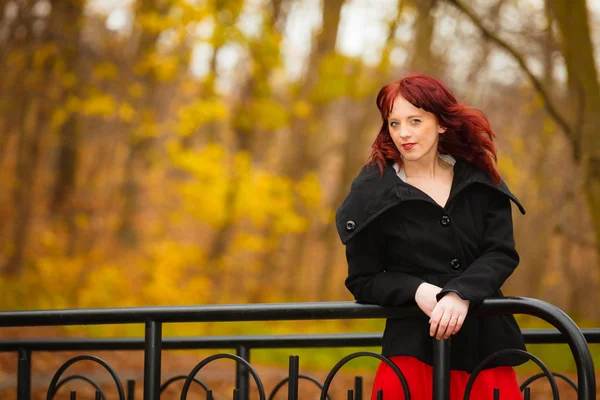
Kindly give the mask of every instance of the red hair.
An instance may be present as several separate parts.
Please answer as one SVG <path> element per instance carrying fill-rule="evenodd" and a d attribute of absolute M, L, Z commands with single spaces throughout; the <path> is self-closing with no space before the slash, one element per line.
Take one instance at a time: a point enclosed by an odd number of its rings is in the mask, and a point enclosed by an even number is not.
<path fill-rule="evenodd" d="M 394 101 L 399 95 L 415 106 L 435 115 L 439 124 L 447 130 L 439 136 L 438 152 L 462 158 L 489 174 L 495 184 L 499 185 L 500 177 L 496 168 L 497 157 L 496 148 L 493 142 L 495 135 L 487 118 L 482 111 L 458 103 L 456 99 L 448 87 L 438 80 L 430 76 L 419 73 L 414 73 L 381 88 L 377 97 L 377 105 L 383 121 L 381 129 L 372 146 L 372 151 L 367 165 L 377 164 L 382 174 L 385 164 L 392 162 L 398 162 L 400 166 L 402 162 L 400 153 L 392 139 L 388 127 L 388 118 L 392 110 Z"/>

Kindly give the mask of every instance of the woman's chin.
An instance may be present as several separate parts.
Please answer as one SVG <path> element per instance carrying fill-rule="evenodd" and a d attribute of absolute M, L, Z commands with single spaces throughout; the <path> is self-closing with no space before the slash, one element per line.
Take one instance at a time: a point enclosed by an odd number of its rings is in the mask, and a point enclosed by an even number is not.
<path fill-rule="evenodd" d="M 420 160 L 423 156 L 423 154 L 414 152 L 408 152 L 408 154 L 404 153 L 401 153 L 402 159 L 403 161 L 407 162 L 411 162 Z"/>

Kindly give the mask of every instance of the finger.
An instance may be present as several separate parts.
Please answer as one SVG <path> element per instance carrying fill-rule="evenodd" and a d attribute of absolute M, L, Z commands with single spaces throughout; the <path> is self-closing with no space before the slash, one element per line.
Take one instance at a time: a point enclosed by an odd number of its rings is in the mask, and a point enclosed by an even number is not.
<path fill-rule="evenodd" d="M 437 332 L 436 339 L 439 340 L 444 336 L 446 331 L 448 327 L 449 321 L 451 316 L 451 312 L 447 310 L 446 310 L 441 318 Z"/>
<path fill-rule="evenodd" d="M 430 325 L 430 336 L 433 337 L 437 332 L 439 323 L 443 314 L 443 312 L 442 308 L 438 307 L 438 305 L 437 304 L 433 311 L 431 317 L 429 321 Z"/>
<path fill-rule="evenodd" d="M 458 317 L 457 323 L 452 333 L 454 335 L 459 332 L 459 331 L 463 325 L 464 321 L 466 317 L 466 314 L 460 314 Z"/>
<path fill-rule="evenodd" d="M 445 339 L 447 339 L 452 335 L 457 324 L 458 319 L 458 315 L 454 315 L 450 317 L 447 329 L 446 330 L 444 336 Z"/>

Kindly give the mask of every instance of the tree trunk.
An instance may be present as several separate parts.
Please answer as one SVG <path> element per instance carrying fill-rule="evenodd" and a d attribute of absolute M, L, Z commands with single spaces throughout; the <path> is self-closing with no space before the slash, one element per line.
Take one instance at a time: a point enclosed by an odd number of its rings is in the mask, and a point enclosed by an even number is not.
<path fill-rule="evenodd" d="M 258 93 L 257 87 L 269 88 L 268 80 L 272 72 L 271 68 L 263 65 L 264 61 L 259 54 L 254 58 L 255 68 L 255 73 L 247 76 L 239 91 L 239 98 L 232 112 L 234 117 L 235 145 L 235 152 L 245 152 L 252 153 L 257 127 L 252 123 L 248 123 L 245 118 L 237 118 L 248 114 L 253 101 L 259 96 L 267 96 L 271 93 Z M 216 231 L 207 254 L 207 259 L 212 262 L 225 253 L 232 239 L 234 231 L 234 223 L 233 216 L 239 193 L 240 175 L 233 171 L 227 193 L 225 207 L 226 222 Z M 275 29 L 271 26 L 279 19 L 282 11 L 281 2 L 277 2 L 271 11 L 265 10 L 264 15 L 265 21 L 263 25 L 265 29 Z M 241 5 L 232 12 L 236 18 L 241 11 Z M 265 82 L 257 82 L 261 78 Z M 257 43 L 250 46 L 261 45 Z M 269 89 L 261 89 L 268 91 Z"/>
<path fill-rule="evenodd" d="M 434 76 L 438 76 L 443 69 L 441 60 L 432 53 L 432 41 L 434 34 L 435 23 L 433 13 L 437 0 L 414 0 L 415 6 L 417 10 L 417 17 L 414 23 L 413 29 L 415 37 L 413 42 L 412 55 L 408 65 L 412 71 L 424 73 Z"/>
<path fill-rule="evenodd" d="M 594 56 L 594 49 L 591 38 L 586 0 L 550 0 L 549 3 L 560 32 L 561 40 L 561 47 L 568 74 L 568 83 L 570 95 L 577 107 L 575 121 L 574 142 L 581 147 L 575 149 L 575 155 L 583 170 L 583 187 L 590 209 L 596 236 L 596 250 L 600 255 L 600 136 L 597 132 L 600 121 L 600 86 Z"/>
<path fill-rule="evenodd" d="M 139 238 L 137 227 L 137 219 L 139 214 L 141 187 L 140 182 L 143 176 L 147 162 L 146 158 L 147 150 L 153 145 L 153 138 L 145 137 L 132 137 L 131 143 L 125 167 L 123 184 L 121 186 L 121 192 L 123 199 L 123 203 L 121 211 L 121 218 L 117 233 L 118 237 L 123 244 L 132 247 L 138 246 Z M 139 77 L 139 82 L 144 88 L 144 96 L 139 105 L 140 113 L 143 117 L 137 122 L 141 124 L 156 124 L 156 110 L 155 106 L 158 81 L 151 75 Z M 133 63 L 139 62 L 150 55 L 154 49 L 159 35 L 155 32 L 150 32 L 142 27 L 137 51 L 134 58 Z M 171 6 L 170 1 L 150 0 L 137 0 L 137 13 L 142 14 L 156 11 L 161 15 L 166 14 Z"/>
<path fill-rule="evenodd" d="M 27 103 L 23 109 L 22 124 L 19 136 L 16 171 L 17 182 L 15 187 L 14 200 L 16 207 L 16 213 L 13 228 L 13 247 L 9 257 L 2 271 L 7 275 L 12 276 L 20 274 L 23 263 L 26 249 L 28 245 L 31 228 L 34 201 L 33 194 L 39 159 L 41 135 L 44 129 L 41 125 L 44 117 L 40 108 L 41 99 L 24 97 Z"/>
<path fill-rule="evenodd" d="M 327 104 L 312 104 L 314 111 L 310 116 L 313 120 L 311 125 L 306 117 L 294 117 L 291 124 L 290 147 L 290 153 L 286 155 L 282 169 L 283 174 L 289 176 L 295 181 L 300 181 L 306 173 L 317 168 L 318 160 L 315 154 L 315 141 L 318 137 L 311 126 L 319 126 L 327 108 Z M 310 54 L 305 77 L 300 86 L 300 92 L 296 101 L 310 103 L 309 97 L 312 91 L 319 81 L 319 66 L 326 56 L 334 53 L 336 44 L 342 6 L 346 0 L 331 0 L 323 3 L 322 14 L 322 29 L 314 44 L 314 49 Z M 300 284 L 300 273 L 304 265 L 305 247 L 309 240 L 309 229 L 303 233 L 286 237 L 291 249 L 289 255 L 286 271 L 286 283 L 285 292 L 292 296 L 304 292 L 304 286 Z M 300 205 L 296 212 L 306 214 Z"/>
<path fill-rule="evenodd" d="M 332 203 L 334 208 L 339 207 L 348 193 L 350 186 L 360 167 L 365 161 L 364 141 L 360 140 L 371 121 L 369 111 L 374 107 L 370 98 L 349 108 L 354 108 L 352 122 L 348 125 L 352 127 L 348 133 L 345 141 L 341 148 L 342 160 L 342 165 L 339 171 L 340 177 L 337 187 L 337 192 Z M 317 300 L 326 301 L 331 299 L 331 291 L 327 289 L 332 287 L 331 277 L 337 277 L 333 270 L 337 264 L 336 260 L 341 243 L 337 233 L 335 222 L 333 221 L 324 226 L 319 235 L 320 243 L 325 243 L 324 259 L 314 284 L 317 288 Z M 342 284 L 339 282 L 335 282 L 335 287 Z"/>
<path fill-rule="evenodd" d="M 271 96 L 269 79 L 273 71 L 272 67 L 265 58 L 261 51 L 262 43 L 251 41 L 249 45 L 254 67 L 253 73 L 248 75 L 240 86 L 238 99 L 232 110 L 233 120 L 233 129 L 235 134 L 234 153 L 244 152 L 250 154 L 252 158 L 251 166 L 256 162 L 256 156 L 253 152 L 258 130 L 250 111 L 255 100 Z M 238 294 L 246 290 L 244 282 L 236 279 L 227 278 L 229 271 L 223 273 L 216 271 L 215 264 L 228 250 L 234 238 L 236 231 L 234 216 L 235 207 L 238 202 L 239 188 L 242 178 L 240 174 L 232 168 L 231 175 L 227 177 L 229 181 L 227 194 L 225 200 L 225 220 L 215 233 L 207 251 L 207 260 L 216 272 L 212 277 L 214 286 L 219 286 L 219 291 L 215 290 L 211 295 L 211 302 L 218 303 L 222 297 L 234 292 Z M 283 14 L 281 2 L 277 2 L 263 10 L 263 30 L 284 28 L 284 23 L 277 24 Z M 232 14 L 236 19 L 242 10 L 242 3 L 235 3 L 236 7 L 230 10 Z M 228 287 L 223 286 L 218 282 L 228 282 Z M 214 141 L 214 133 L 210 139 Z M 282 34 L 281 30 L 276 33 Z M 213 122 L 213 127 L 217 125 Z M 210 68 L 214 69 L 214 65 Z"/>
<path fill-rule="evenodd" d="M 68 234 L 67 245 L 67 255 L 72 256 L 75 252 L 77 233 L 77 228 L 74 220 L 76 212 L 74 208 L 73 196 L 75 195 L 76 187 L 79 145 L 81 132 L 80 119 L 76 113 L 71 112 L 65 124 L 59 130 L 59 147 L 55 181 L 50 203 L 50 211 L 66 225 Z M 59 55 L 64 63 L 67 72 L 75 75 L 77 79 L 76 85 L 66 89 L 62 95 L 62 107 L 73 96 L 78 97 L 78 89 L 81 85 L 78 65 L 81 28 L 81 18 L 83 11 L 82 1 L 74 0 L 55 3 L 50 18 L 51 39 L 56 42 L 59 48 Z"/>
<path fill-rule="evenodd" d="M 59 132 L 60 138 L 57 166 L 57 172 L 50 210 L 54 212 L 63 212 L 76 187 L 76 172 L 78 160 L 78 145 L 80 133 L 79 117 L 71 112 L 66 122 Z M 78 68 L 81 17 L 83 10 L 83 5 L 78 1 L 66 1 L 56 3 L 52 10 L 50 26 L 52 38 L 57 44 L 59 48 L 59 55 L 64 63 L 66 71 L 75 74 L 79 79 Z M 79 82 L 71 88 L 65 90 L 62 95 L 63 106 L 69 97 L 78 95 Z"/>
<path fill-rule="evenodd" d="M 42 45 L 48 41 L 48 37 L 45 31 L 35 38 L 33 31 L 33 21 L 30 9 L 23 5 L 20 10 L 19 16 L 25 33 L 17 37 L 11 37 L 7 39 L 16 51 L 22 52 L 26 60 L 24 70 L 12 73 L 21 79 L 11 84 L 8 95 L 14 96 L 14 104 L 11 110 L 12 115 L 8 115 L 9 124 L 17 135 L 16 180 L 13 194 L 15 217 L 12 228 L 12 248 L 1 271 L 8 275 L 20 275 L 29 241 L 34 210 L 34 202 L 33 191 L 36 179 L 42 136 L 46 131 L 49 118 L 51 105 L 44 95 L 45 86 L 41 84 L 48 78 L 50 67 L 48 61 L 43 65 L 34 67 L 32 58 L 37 48 L 36 44 Z M 26 84 L 26 78 L 30 78 L 29 83 L 38 81 L 39 85 L 34 92 Z"/>

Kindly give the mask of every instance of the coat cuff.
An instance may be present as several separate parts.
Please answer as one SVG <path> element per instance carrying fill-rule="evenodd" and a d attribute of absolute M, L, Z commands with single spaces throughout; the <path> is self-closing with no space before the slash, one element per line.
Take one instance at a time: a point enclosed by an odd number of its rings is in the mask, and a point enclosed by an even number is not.
<path fill-rule="evenodd" d="M 453 292 L 451 293 L 456 293 L 460 298 L 464 300 L 468 300 L 461 294 L 461 292 L 455 289 L 443 289 L 443 290 L 439 292 L 436 296 L 436 298 L 438 302 L 447 294 Z"/>

